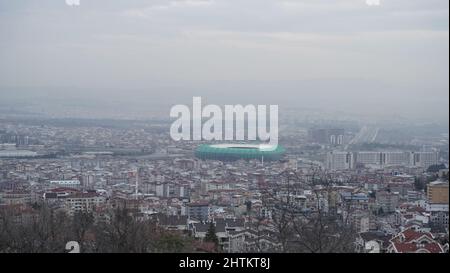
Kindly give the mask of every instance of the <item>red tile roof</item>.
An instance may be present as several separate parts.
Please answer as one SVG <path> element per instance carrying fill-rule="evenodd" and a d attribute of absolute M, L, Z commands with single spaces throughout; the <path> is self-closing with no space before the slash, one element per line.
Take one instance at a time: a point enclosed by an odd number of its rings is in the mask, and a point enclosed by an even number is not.
<path fill-rule="evenodd" d="M 398 235 L 391 239 L 391 243 L 397 253 L 406 253 L 422 251 L 426 251 L 432 253 L 440 253 L 444 252 L 443 248 L 439 243 L 434 240 L 434 236 L 428 232 L 421 232 L 417 231 L 412 228 L 409 228 L 399 233 Z M 428 243 L 421 244 L 420 242 L 422 238 L 427 239 Z"/>
<path fill-rule="evenodd" d="M 433 242 L 435 243 L 430 243 L 421 245 L 414 243 L 393 243 L 393 244 L 395 248 L 398 253 L 411 253 L 425 250 L 431 253 L 440 253 L 444 252 L 442 248 L 439 244 L 440 243 Z"/>
<path fill-rule="evenodd" d="M 402 242 L 410 242 L 418 239 L 423 236 L 425 236 L 432 240 L 434 239 L 434 237 L 431 233 L 427 232 L 420 232 L 413 230 L 415 229 L 410 228 L 403 231 L 402 233 L 404 237 L 404 241 Z"/>

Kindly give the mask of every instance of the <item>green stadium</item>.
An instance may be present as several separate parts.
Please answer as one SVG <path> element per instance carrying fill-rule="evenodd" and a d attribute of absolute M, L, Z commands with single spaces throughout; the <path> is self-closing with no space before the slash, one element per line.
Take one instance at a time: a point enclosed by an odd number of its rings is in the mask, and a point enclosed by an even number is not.
<path fill-rule="evenodd" d="M 266 144 L 253 145 L 247 144 L 217 144 L 213 145 L 201 145 L 197 148 L 195 152 L 195 156 L 200 159 L 207 160 L 234 161 L 243 159 L 244 160 L 248 160 L 255 159 L 267 161 L 274 161 L 282 159 L 285 152 L 285 149 L 279 145 L 275 146 Z"/>

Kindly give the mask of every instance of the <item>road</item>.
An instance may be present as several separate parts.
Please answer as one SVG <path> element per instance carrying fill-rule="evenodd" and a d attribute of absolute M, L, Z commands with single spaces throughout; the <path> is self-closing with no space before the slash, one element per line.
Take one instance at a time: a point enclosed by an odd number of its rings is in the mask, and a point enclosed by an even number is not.
<path fill-rule="evenodd" d="M 375 142 L 379 132 L 379 127 L 363 126 L 361 129 L 350 142 L 349 145 L 356 144 L 367 143 L 371 143 Z"/>

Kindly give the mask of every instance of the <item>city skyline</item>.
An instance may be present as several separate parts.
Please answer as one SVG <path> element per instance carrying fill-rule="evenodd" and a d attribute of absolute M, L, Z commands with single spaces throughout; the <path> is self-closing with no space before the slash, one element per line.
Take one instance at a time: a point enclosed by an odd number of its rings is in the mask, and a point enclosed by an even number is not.
<path fill-rule="evenodd" d="M 276 270 L 282 265 L 301 270 L 306 260 L 320 267 L 325 263 L 337 268 L 344 259 L 335 264 L 327 259 L 301 259 L 301 254 L 343 253 L 359 254 L 356 260 L 370 253 L 395 254 L 400 253 L 449 254 L 449 0 L 30 0 L 16 1 L 0 0 L 0 254 L 16 253 L 164 253 L 159 256 L 145 256 L 145 268 L 152 269 L 160 264 L 165 271 Z M 103 266 L 119 263 L 131 269 L 119 256 L 104 262 L 97 255 L 93 261 Z M 365 267 L 353 266 L 353 257 L 346 264 L 360 271 L 374 262 L 363 263 Z M 430 266 L 435 264 L 416 260 L 410 264 Z M 394 257 L 403 270 L 408 263 Z"/>

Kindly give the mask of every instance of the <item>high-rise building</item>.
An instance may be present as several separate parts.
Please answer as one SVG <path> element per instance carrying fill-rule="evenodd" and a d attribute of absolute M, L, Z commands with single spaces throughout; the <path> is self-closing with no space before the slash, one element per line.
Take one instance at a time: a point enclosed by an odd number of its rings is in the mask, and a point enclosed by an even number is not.
<path fill-rule="evenodd" d="M 428 184 L 427 189 L 427 198 L 429 203 L 432 204 L 448 204 L 449 202 L 449 182 L 436 181 Z"/>
<path fill-rule="evenodd" d="M 204 202 L 200 202 L 196 203 L 191 203 L 187 204 L 187 214 L 189 218 L 192 218 L 203 221 L 209 220 L 208 219 L 211 213 L 211 209 L 208 203 Z"/>
<path fill-rule="evenodd" d="M 337 170 L 352 169 L 354 166 L 354 162 L 353 153 L 349 152 L 333 151 L 334 152 L 329 152 L 327 155 L 326 164 L 326 168 L 332 170 Z"/>
<path fill-rule="evenodd" d="M 384 152 L 383 154 L 382 152 L 381 160 L 383 165 L 394 166 L 406 166 L 411 165 L 411 161 L 412 155 L 410 152 Z"/>
<path fill-rule="evenodd" d="M 439 159 L 438 152 L 414 152 L 413 155 L 413 162 L 414 166 L 419 166 L 425 168 L 427 168 L 432 165 L 437 165 L 439 161 Z"/>
<path fill-rule="evenodd" d="M 448 228 L 449 216 L 449 183 L 441 181 L 437 181 L 427 184 L 427 198 L 428 199 L 427 210 L 430 214 L 430 224 L 435 227 Z"/>
<path fill-rule="evenodd" d="M 378 152 L 373 152 L 370 151 L 366 152 L 359 152 L 355 153 L 355 159 L 356 163 L 360 163 L 366 165 L 381 165 L 382 163 L 382 153 Z"/>
<path fill-rule="evenodd" d="M 361 151 L 359 152 L 355 152 L 354 156 L 355 160 L 355 163 L 367 165 L 392 166 L 412 166 L 428 168 L 429 166 L 438 164 L 438 152 L 414 152 L 392 151 L 385 151 L 381 152 L 371 151 Z"/>

